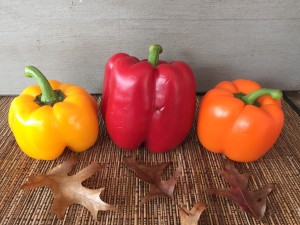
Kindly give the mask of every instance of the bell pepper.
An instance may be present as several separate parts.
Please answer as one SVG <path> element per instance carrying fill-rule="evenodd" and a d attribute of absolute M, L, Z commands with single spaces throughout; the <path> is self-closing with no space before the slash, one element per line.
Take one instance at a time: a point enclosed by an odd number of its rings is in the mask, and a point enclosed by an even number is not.
<path fill-rule="evenodd" d="M 283 127 L 284 119 L 284 115 L 281 106 L 282 93 L 280 90 L 263 88 L 257 83 L 250 80 L 240 79 L 232 82 L 226 81 L 221 82 L 214 88 L 205 94 L 201 102 L 198 115 L 197 130 L 198 137 L 203 146 L 210 151 L 218 153 L 222 153 L 232 160 L 240 162 L 249 162 L 257 160 L 261 157 L 273 146 L 280 134 Z"/>
<path fill-rule="evenodd" d="M 60 156 L 66 147 L 76 152 L 81 152 L 89 148 L 95 143 L 98 136 L 98 107 L 96 102 L 91 95 L 82 88 L 78 86 L 70 84 L 64 84 L 54 80 L 48 81 L 44 75 L 36 68 L 28 65 L 25 69 L 25 76 L 32 77 L 37 81 L 38 86 L 30 86 L 24 89 L 20 95 L 13 99 L 9 109 L 8 119 L 9 125 L 21 150 L 29 156 L 36 159 L 48 160 L 52 160 Z"/>
<path fill-rule="evenodd" d="M 192 125 L 196 106 L 195 85 L 194 75 L 191 68 L 185 63 L 180 61 L 176 61 L 168 63 L 159 60 L 159 54 L 163 51 L 160 45 L 155 44 L 150 46 L 148 60 L 140 60 L 134 57 L 124 53 L 118 53 L 112 56 L 106 64 L 104 81 L 103 94 L 101 104 L 101 111 L 109 135 L 116 145 L 127 150 L 133 150 L 139 148 L 143 143 L 150 151 L 158 153 L 169 151 L 173 149 L 183 142 Z"/>

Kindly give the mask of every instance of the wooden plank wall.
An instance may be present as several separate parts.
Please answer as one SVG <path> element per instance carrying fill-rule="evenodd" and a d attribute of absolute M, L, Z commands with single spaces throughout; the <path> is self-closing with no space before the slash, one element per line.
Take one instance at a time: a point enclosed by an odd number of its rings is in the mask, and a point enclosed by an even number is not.
<path fill-rule="evenodd" d="M 212 87 L 221 80 L 230 80 L 242 77 L 252 79 L 260 82 L 265 86 L 271 86 L 287 90 L 300 90 L 300 1 L 296 0 L 163 0 L 156 1 L 142 0 L 69 0 L 60 1 L 56 0 L 11 0 L 9 1 L 0 1 L 0 95 L 17 94 L 25 87 L 35 82 L 23 76 L 24 67 L 29 64 L 37 66 L 50 78 L 77 84 L 82 86 L 92 93 L 102 93 L 103 72 L 106 60 L 114 53 L 122 51 L 141 58 L 146 58 L 148 53 L 148 46 L 155 42 L 160 43 L 164 48 L 164 52 L 160 57 L 165 60 L 182 60 L 188 62 L 194 71 L 197 82 L 197 91 L 202 92 Z"/>

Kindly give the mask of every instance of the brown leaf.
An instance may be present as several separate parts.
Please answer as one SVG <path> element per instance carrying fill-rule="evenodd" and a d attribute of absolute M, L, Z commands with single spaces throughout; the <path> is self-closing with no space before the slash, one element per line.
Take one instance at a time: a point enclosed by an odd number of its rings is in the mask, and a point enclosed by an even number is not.
<path fill-rule="evenodd" d="M 124 158 L 124 164 L 129 168 L 135 171 L 136 173 L 136 177 L 150 184 L 150 192 L 142 199 L 141 203 L 143 204 L 147 202 L 147 201 L 151 199 L 159 196 L 163 196 L 171 198 L 173 194 L 174 189 L 178 179 L 182 171 L 182 167 L 179 167 L 175 172 L 173 176 L 169 180 L 165 181 L 161 179 L 161 175 L 163 171 L 170 163 L 168 162 L 161 163 L 153 166 L 147 167 L 137 162 L 135 156 L 133 157 L 128 157 Z"/>
<path fill-rule="evenodd" d="M 226 181 L 230 184 L 231 188 L 217 189 L 207 189 L 206 191 L 210 194 L 214 194 L 225 197 L 229 199 L 239 206 L 246 212 L 250 214 L 254 217 L 260 220 L 262 219 L 265 213 L 266 209 L 266 199 L 267 195 L 271 192 L 275 185 L 270 183 L 254 191 L 248 191 L 248 182 L 250 175 L 249 173 L 239 173 L 234 166 L 234 162 L 227 158 L 225 161 L 225 169 L 216 171 L 218 174 L 224 177 Z"/>
<path fill-rule="evenodd" d="M 179 214 L 180 212 L 180 217 L 181 225 L 197 225 L 199 220 L 202 213 L 206 208 L 206 206 L 201 202 L 197 202 L 194 206 L 190 211 L 184 206 L 181 206 L 180 209 Z"/>
<path fill-rule="evenodd" d="M 100 164 L 94 162 L 76 174 L 72 176 L 68 176 L 68 174 L 73 168 L 77 164 L 77 160 L 75 156 L 71 156 L 71 157 L 61 164 L 52 169 L 45 174 L 41 174 L 33 175 L 29 177 L 27 182 L 20 187 L 21 189 L 25 190 L 29 190 L 37 188 L 46 186 L 50 187 L 54 197 L 54 202 L 52 210 L 56 214 L 59 219 L 63 219 L 65 213 L 68 207 L 73 204 L 80 204 L 87 208 L 92 214 L 94 219 L 97 220 L 97 216 L 98 210 L 106 211 L 107 210 L 115 210 L 114 207 L 104 202 L 100 199 L 100 195 L 104 188 L 96 189 L 90 189 L 83 187 L 81 183 L 85 180 L 93 175 L 97 172 L 102 168 Z"/>

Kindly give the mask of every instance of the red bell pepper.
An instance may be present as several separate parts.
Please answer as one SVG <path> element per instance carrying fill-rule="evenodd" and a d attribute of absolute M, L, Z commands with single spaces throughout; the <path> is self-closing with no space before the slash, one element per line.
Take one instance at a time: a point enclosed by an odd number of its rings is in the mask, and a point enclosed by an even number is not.
<path fill-rule="evenodd" d="M 118 53 L 112 56 L 108 61 L 106 65 L 102 100 L 101 105 L 101 111 L 109 135 L 116 145 L 127 150 L 133 150 L 138 148 L 144 143 L 147 148 L 153 152 L 165 152 L 175 148 L 183 142 L 192 125 L 194 117 L 196 102 L 195 90 L 196 86 L 194 75 L 191 68 L 185 63 L 180 61 L 168 62 L 159 61 L 159 55 L 162 51 L 161 45 L 151 45 L 149 49 L 149 56 L 148 60 L 140 60 L 134 57 L 124 53 Z"/>

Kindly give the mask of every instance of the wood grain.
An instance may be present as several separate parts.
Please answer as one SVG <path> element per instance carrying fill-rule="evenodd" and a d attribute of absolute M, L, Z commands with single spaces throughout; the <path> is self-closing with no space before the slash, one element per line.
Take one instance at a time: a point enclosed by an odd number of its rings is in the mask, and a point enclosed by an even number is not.
<path fill-rule="evenodd" d="M 197 82 L 197 92 L 203 92 L 212 87 L 221 80 L 230 80 L 243 77 L 261 82 L 265 86 L 276 87 L 285 90 L 300 90 L 300 2 L 292 0 L 193 0 L 179 1 L 169 0 L 163 1 L 109 0 L 99 1 L 95 0 L 59 1 L 42 0 L 38 1 L 11 0 L 0 2 L 0 94 L 17 94 L 28 85 L 35 82 L 24 77 L 23 72 L 24 67 L 29 64 L 39 67 L 49 78 L 77 84 L 82 86 L 92 93 L 101 93 L 102 87 L 104 67 L 108 58 L 115 53 L 122 51 L 141 58 L 147 58 L 148 46 L 155 42 L 160 43 L 164 48 L 164 52 L 160 57 L 165 60 L 183 60 L 190 64 L 195 74 Z"/>

